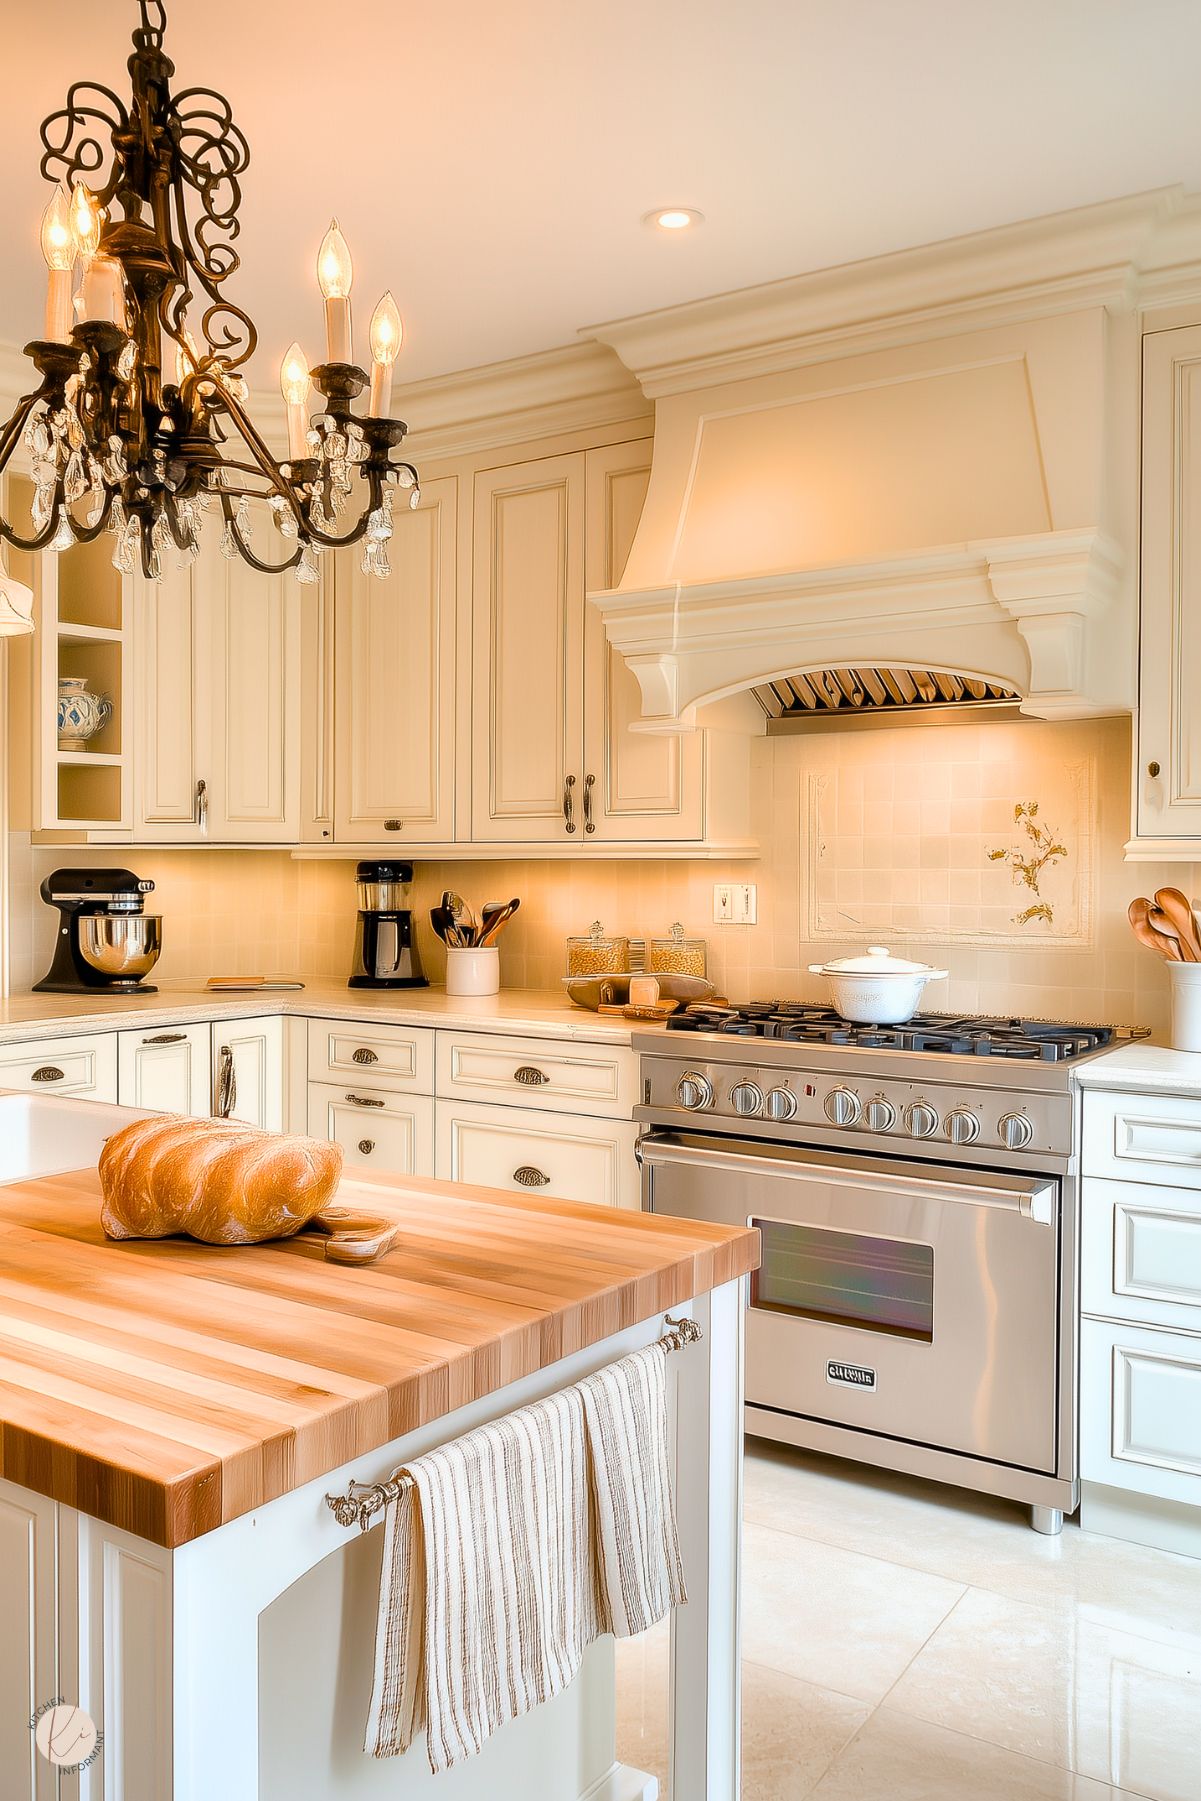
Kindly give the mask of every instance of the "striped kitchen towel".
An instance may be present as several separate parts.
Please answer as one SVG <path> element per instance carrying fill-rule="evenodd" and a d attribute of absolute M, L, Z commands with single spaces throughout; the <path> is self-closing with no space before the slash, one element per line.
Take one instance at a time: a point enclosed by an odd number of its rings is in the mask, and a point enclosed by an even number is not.
<path fill-rule="evenodd" d="M 424 1726 L 431 1770 L 441 1771 L 477 1752 L 498 1727 L 564 1690 L 578 1671 L 586 1646 L 606 1630 L 623 1637 L 642 1630 L 686 1598 L 669 1475 L 665 1349 L 653 1345 L 573 1387 L 474 1431 L 405 1467 L 409 1480 L 387 1508 L 372 1697 L 364 1749 L 380 1758 L 404 1752 Z"/>

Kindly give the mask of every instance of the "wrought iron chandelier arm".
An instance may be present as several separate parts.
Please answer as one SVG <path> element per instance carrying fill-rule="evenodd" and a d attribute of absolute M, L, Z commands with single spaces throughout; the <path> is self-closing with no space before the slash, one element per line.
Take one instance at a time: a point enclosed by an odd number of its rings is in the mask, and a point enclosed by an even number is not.
<path fill-rule="evenodd" d="M 293 552 L 285 561 L 275 564 L 268 563 L 258 557 L 240 531 L 232 501 L 236 497 L 222 492 L 220 496 L 222 513 L 225 524 L 235 543 L 239 554 L 252 568 L 261 573 L 271 575 L 283 573 L 295 568 L 301 560 L 303 550 L 299 543 Z"/>
<path fill-rule="evenodd" d="M 44 148 L 39 170 L 48 181 L 63 181 L 69 188 L 76 177 L 91 177 L 104 167 L 107 156 L 112 156 L 112 167 L 104 186 L 91 186 L 100 204 L 105 206 L 116 192 L 121 170 L 120 159 L 113 150 L 104 148 L 90 128 L 91 122 L 103 128 L 110 139 L 130 130 L 130 115 L 120 98 L 113 91 L 99 83 L 83 81 L 71 85 L 64 106 L 43 121 L 40 137 Z"/>
<path fill-rule="evenodd" d="M 0 475 L 4 472 L 19 442 L 27 420 L 32 409 L 43 396 L 39 392 L 22 398 L 13 414 L 0 433 Z"/>

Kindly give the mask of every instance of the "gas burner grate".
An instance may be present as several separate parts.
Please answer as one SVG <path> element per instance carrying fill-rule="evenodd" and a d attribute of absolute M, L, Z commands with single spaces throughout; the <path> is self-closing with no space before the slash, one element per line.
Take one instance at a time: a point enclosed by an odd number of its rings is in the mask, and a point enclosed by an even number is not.
<path fill-rule="evenodd" d="M 901 1026 L 877 1026 L 845 1021 L 831 1008 L 815 1004 L 771 1001 L 735 1007 L 700 1002 L 667 1019 L 668 1031 L 716 1032 L 720 1035 L 777 1039 L 797 1043 L 942 1054 L 987 1056 L 1018 1061 L 1065 1062 L 1111 1043 L 1115 1035 L 1114 1028 L 1017 1019 L 960 1017 L 920 1013 Z"/>

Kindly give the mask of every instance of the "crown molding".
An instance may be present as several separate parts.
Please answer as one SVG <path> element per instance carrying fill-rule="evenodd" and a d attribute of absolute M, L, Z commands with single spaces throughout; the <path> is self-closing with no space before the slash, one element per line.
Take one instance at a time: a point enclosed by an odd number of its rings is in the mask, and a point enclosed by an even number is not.
<path fill-rule="evenodd" d="M 1114 200 L 585 328 L 580 335 L 613 348 L 651 398 L 896 345 L 1096 305 L 1131 305 L 1160 281 L 1175 295 L 1193 268 L 1201 270 L 1201 205 L 1177 186 Z"/>

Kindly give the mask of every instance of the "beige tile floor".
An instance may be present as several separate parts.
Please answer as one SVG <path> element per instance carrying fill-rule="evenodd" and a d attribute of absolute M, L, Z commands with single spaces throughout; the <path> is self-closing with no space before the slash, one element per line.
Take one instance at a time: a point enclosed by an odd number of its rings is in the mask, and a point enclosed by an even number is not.
<path fill-rule="evenodd" d="M 745 1482 L 743 1801 L 1162 1801 L 1201 1801 L 1201 1562 L 1085 1534 L 1070 1521 L 1058 1540 L 1033 1534 L 1023 1510 L 1006 1503 L 749 1440 Z M 624 1761 L 659 1775 L 666 1795 L 667 1632 L 661 1629 L 618 1647 L 619 1752 Z"/>

